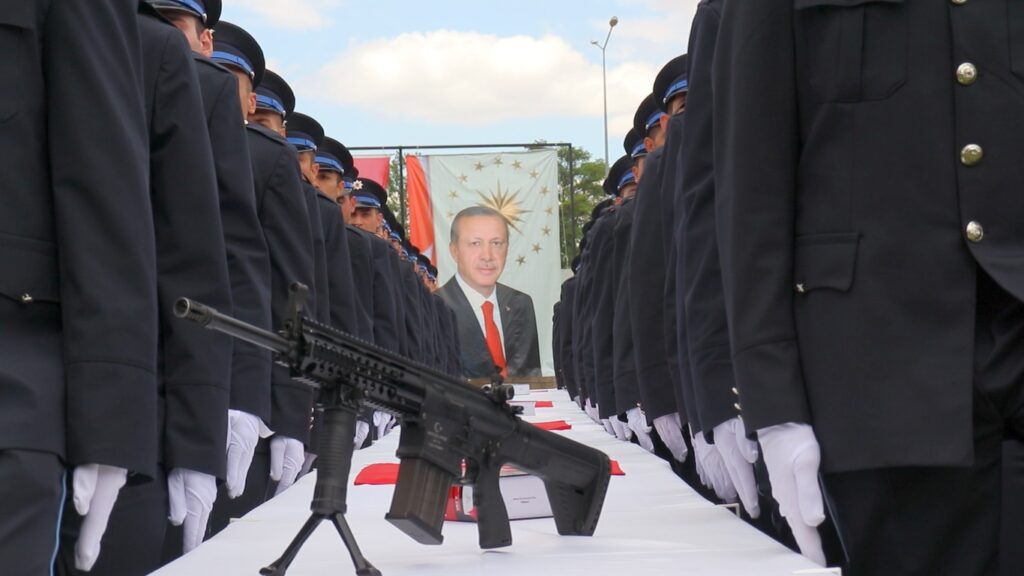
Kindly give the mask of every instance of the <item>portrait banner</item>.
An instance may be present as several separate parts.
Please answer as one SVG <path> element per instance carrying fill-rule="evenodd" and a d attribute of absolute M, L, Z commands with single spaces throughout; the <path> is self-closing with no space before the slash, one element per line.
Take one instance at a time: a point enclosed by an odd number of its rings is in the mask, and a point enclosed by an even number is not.
<path fill-rule="evenodd" d="M 458 268 L 449 251 L 452 222 L 461 210 L 476 206 L 489 207 L 501 214 L 509 227 L 509 246 L 499 283 L 528 295 L 532 299 L 537 328 L 542 374 L 549 377 L 554 374 L 551 354 L 552 306 L 558 301 L 561 280 L 560 267 L 558 169 L 557 153 L 554 149 L 510 153 L 418 156 L 415 160 L 422 173 L 428 189 L 430 214 L 424 215 L 426 202 L 421 202 L 416 214 L 410 213 L 410 221 L 425 226 L 432 222 L 432 234 L 428 235 L 409 226 L 413 238 L 432 236 L 434 247 L 430 252 L 439 270 L 439 281 L 442 285 L 452 278 Z"/>

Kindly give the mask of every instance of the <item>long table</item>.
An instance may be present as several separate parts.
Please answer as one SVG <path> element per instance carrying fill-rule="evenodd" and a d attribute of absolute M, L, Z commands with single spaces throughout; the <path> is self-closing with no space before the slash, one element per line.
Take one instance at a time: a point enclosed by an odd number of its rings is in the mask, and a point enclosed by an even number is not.
<path fill-rule="evenodd" d="M 600 575 L 775 576 L 833 574 L 838 572 L 824 570 L 752 528 L 729 511 L 707 502 L 673 474 L 667 463 L 635 445 L 615 440 L 577 408 L 562 390 L 534 391 L 518 400 L 553 400 L 553 408 L 538 408 L 529 421 L 566 420 L 573 428 L 559 433 L 603 451 L 619 462 L 626 475 L 612 477 L 598 528 L 593 537 L 560 537 L 551 518 L 512 521 L 513 546 L 484 552 L 478 548 L 476 524 L 448 522 L 443 526 L 444 542 L 440 547 L 419 545 L 384 520 L 394 486 L 351 486 L 347 518 L 365 555 L 385 576 L 522 575 L 546 574 L 591 576 Z M 307 518 L 315 479 L 310 473 L 281 495 L 256 509 L 189 554 L 155 572 L 161 576 L 256 576 L 260 568 L 277 558 Z M 290 576 L 342 575 L 355 574 L 350 559 L 333 527 L 325 523 L 313 534 L 288 572 Z M 352 478 L 368 464 L 396 462 L 397 431 L 354 456 Z"/>

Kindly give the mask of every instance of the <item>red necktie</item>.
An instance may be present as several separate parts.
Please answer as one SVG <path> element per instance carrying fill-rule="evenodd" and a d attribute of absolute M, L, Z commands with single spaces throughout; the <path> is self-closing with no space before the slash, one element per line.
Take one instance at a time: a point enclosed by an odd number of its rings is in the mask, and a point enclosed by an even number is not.
<path fill-rule="evenodd" d="M 493 318 L 493 311 L 494 307 L 493 303 L 489 301 L 485 301 L 482 306 L 484 315 L 485 333 L 487 346 L 493 361 L 500 371 L 502 377 L 507 377 L 507 372 L 506 361 L 499 331 L 497 326 Z"/>

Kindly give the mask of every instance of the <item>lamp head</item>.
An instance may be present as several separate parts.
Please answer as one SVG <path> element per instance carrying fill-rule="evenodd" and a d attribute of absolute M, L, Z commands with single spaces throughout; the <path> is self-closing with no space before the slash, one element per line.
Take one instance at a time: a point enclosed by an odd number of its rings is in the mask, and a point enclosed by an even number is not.
<path fill-rule="evenodd" d="M 618 24 L 619 20 L 617 17 L 618 16 L 614 16 L 610 19 L 609 23 L 610 27 L 614 27 Z"/>

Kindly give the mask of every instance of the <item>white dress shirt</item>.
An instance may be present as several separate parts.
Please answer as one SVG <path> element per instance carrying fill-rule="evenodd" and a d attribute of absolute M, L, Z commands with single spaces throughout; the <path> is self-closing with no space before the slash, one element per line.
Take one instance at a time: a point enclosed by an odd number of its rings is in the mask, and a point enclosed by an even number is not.
<path fill-rule="evenodd" d="M 501 317 L 501 309 L 497 297 L 497 285 L 489 297 L 485 297 L 474 289 L 456 272 L 455 277 L 459 285 L 466 297 L 478 321 L 483 336 L 486 342 L 486 327 L 482 305 L 488 301 L 492 303 L 493 307 L 493 320 L 497 327 L 501 341 L 503 351 L 505 350 L 503 329 Z"/>

